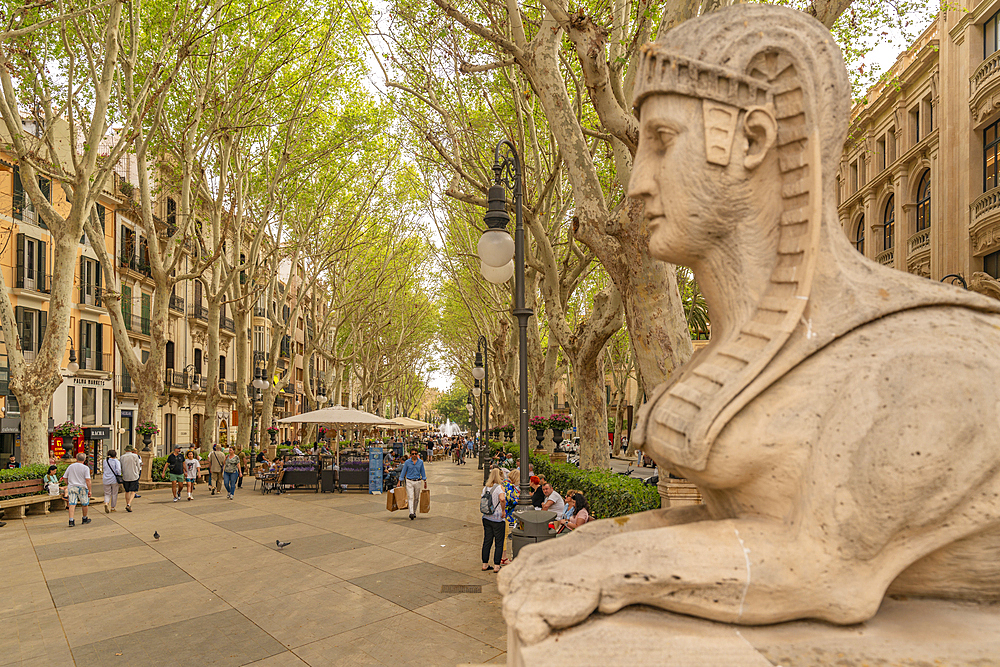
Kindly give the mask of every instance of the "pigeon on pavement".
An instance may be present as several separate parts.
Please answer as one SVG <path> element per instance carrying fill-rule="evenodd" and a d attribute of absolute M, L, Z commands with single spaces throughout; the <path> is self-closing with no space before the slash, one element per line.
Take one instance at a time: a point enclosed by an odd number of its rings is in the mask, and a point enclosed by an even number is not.
<path fill-rule="evenodd" d="M 287 546 L 290 545 L 290 542 L 281 542 L 280 540 L 276 540 L 276 544 L 279 549 L 282 549 Z"/>
<path fill-rule="evenodd" d="M 159 540 L 160 536 L 157 531 L 154 531 L 154 532 L 153 536 L 155 540 Z"/>

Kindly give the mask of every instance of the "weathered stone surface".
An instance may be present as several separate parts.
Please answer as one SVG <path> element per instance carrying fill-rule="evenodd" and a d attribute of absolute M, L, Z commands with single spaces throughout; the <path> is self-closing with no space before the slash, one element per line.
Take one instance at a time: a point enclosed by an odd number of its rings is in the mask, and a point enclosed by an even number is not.
<path fill-rule="evenodd" d="M 651 256 L 692 267 L 712 312 L 712 341 L 643 406 L 631 439 L 664 468 L 697 484 L 705 505 L 673 508 L 589 524 L 571 535 L 528 547 L 499 577 L 506 619 L 525 647 L 545 640 L 554 631 L 585 621 L 595 611 L 609 614 L 636 603 L 746 627 L 812 618 L 849 626 L 873 618 L 886 593 L 979 601 L 1000 600 L 1000 450 L 997 446 L 1000 406 L 991 388 L 1000 372 L 1000 302 L 883 267 L 857 254 L 839 230 L 834 182 L 846 131 L 851 93 L 841 54 L 829 32 L 809 15 L 786 8 L 742 3 L 681 24 L 644 48 L 634 87 L 641 133 L 628 194 L 644 201 Z M 599 648 L 600 632 L 570 643 L 581 656 Z"/>
<path fill-rule="evenodd" d="M 910 667 L 915 666 L 984 667 L 995 665 L 1000 651 L 1000 606 L 933 600 L 885 600 L 878 614 L 862 624 L 838 626 L 816 621 L 798 621 L 769 626 L 739 627 L 641 607 L 631 607 L 609 616 L 595 615 L 579 626 L 554 633 L 540 643 L 527 646 L 512 631 L 508 642 L 508 664 L 517 667 L 579 667 L 589 665 L 620 665 L 674 667 L 831 667 Z"/>

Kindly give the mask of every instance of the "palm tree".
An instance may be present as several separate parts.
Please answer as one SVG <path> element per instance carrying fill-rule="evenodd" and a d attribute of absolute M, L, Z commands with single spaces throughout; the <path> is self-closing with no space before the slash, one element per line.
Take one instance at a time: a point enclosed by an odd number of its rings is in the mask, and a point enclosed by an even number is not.
<path fill-rule="evenodd" d="M 702 294 L 691 270 L 687 267 L 677 266 L 676 271 L 678 286 L 685 315 L 691 336 L 695 339 L 708 338 L 710 331 L 710 321 L 708 307 L 703 294 Z"/>

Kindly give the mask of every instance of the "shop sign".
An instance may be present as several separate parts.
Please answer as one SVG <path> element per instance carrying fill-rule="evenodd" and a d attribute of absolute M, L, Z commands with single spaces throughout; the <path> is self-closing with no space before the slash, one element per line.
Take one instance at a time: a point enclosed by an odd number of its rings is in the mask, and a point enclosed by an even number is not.
<path fill-rule="evenodd" d="M 20 418 L 3 418 L 0 422 L 0 433 L 7 434 L 13 433 L 15 434 L 20 433 Z"/>
<path fill-rule="evenodd" d="M 73 384 L 77 385 L 98 386 L 103 387 L 107 381 L 103 379 L 91 379 L 87 378 L 73 377 Z"/>
<path fill-rule="evenodd" d="M 383 449 L 376 447 L 372 447 L 369 451 L 369 492 L 372 494 L 379 494 L 383 493 Z"/>
<path fill-rule="evenodd" d="M 101 440 L 110 439 L 110 427 L 92 427 L 90 428 L 84 428 L 84 439 L 89 440 Z"/>

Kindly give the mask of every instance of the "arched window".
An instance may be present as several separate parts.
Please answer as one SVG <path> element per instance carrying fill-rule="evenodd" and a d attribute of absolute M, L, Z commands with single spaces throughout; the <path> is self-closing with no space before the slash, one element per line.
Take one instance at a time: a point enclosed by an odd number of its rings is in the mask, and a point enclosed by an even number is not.
<path fill-rule="evenodd" d="M 857 224 L 856 229 L 856 239 L 854 244 L 859 253 L 864 254 L 865 224 L 864 216 L 862 215 Z"/>
<path fill-rule="evenodd" d="M 918 232 L 930 227 L 930 173 L 928 169 L 921 177 L 917 190 L 916 230 Z"/>
<path fill-rule="evenodd" d="M 883 227 L 883 250 L 888 250 L 893 248 L 894 240 L 894 196 L 890 195 L 884 210 Z"/>

